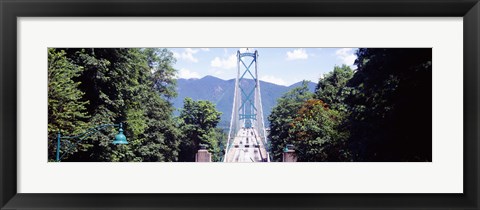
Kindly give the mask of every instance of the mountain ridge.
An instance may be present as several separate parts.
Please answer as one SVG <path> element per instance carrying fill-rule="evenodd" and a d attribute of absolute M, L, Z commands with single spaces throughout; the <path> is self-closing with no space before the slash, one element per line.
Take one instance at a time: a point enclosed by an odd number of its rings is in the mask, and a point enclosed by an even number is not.
<path fill-rule="evenodd" d="M 178 96 L 171 101 L 177 110 L 176 115 L 183 106 L 183 101 L 185 97 L 189 97 L 195 100 L 206 100 L 210 101 L 216 105 L 216 109 L 222 113 L 219 127 L 228 128 L 231 117 L 233 102 L 235 79 L 224 80 L 210 75 L 208 75 L 198 79 L 183 79 L 181 78 L 177 79 L 177 90 Z M 262 104 L 264 116 L 264 120 L 267 127 L 268 123 L 267 119 L 271 110 L 276 104 L 277 99 L 281 97 L 285 93 L 290 90 L 301 85 L 302 81 L 293 84 L 289 86 L 278 85 L 260 80 L 260 89 L 262 97 Z M 251 79 L 242 79 L 241 85 L 243 85 L 247 89 L 251 89 L 255 82 Z M 315 88 L 316 84 L 312 82 L 308 82 L 309 91 L 313 92 Z"/>

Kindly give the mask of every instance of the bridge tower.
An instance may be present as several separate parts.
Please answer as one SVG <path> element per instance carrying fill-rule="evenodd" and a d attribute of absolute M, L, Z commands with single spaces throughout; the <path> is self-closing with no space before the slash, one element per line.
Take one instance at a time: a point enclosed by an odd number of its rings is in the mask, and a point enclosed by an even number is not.
<path fill-rule="evenodd" d="M 255 135 L 259 135 L 254 138 L 263 142 L 257 142 L 262 145 L 267 145 L 266 133 L 265 130 L 260 88 L 260 81 L 258 78 L 258 51 L 249 52 L 247 47 L 247 52 L 243 52 L 237 51 L 237 76 L 235 81 L 234 96 L 228 141 L 226 151 L 226 156 L 234 141 L 235 137 L 240 130 L 244 128 L 248 129 L 252 129 L 256 131 Z"/>

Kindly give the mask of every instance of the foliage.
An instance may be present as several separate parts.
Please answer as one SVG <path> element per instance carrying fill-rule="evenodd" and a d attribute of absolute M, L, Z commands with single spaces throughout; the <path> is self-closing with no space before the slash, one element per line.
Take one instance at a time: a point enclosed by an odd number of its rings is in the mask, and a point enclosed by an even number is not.
<path fill-rule="evenodd" d="M 354 153 L 354 160 L 359 161 L 432 161 L 432 136 L 431 132 L 432 126 L 432 49 L 428 48 L 414 49 L 404 48 L 390 49 L 371 48 L 367 49 L 359 49 L 357 53 L 358 58 L 355 62 L 359 69 L 348 83 L 349 87 L 353 88 L 352 94 L 345 100 L 347 105 L 351 108 L 351 114 L 346 124 L 350 131 L 350 147 Z"/>
<path fill-rule="evenodd" d="M 48 49 L 48 133 L 48 148 L 49 146 L 48 154 L 50 160 L 54 159 L 56 149 L 57 145 L 56 132 L 67 133 L 74 135 L 79 134 L 82 130 L 86 128 L 86 123 L 83 121 L 89 117 L 85 107 L 89 102 L 81 99 L 84 94 L 85 93 L 77 88 L 82 83 L 74 81 L 84 70 L 81 66 L 76 65 L 66 58 L 64 51 L 56 51 L 52 49 Z M 76 149 L 67 150 L 68 141 L 61 145 L 62 154 L 67 153 L 66 156 L 70 155 L 76 151 Z"/>
<path fill-rule="evenodd" d="M 303 81 L 302 85 L 291 90 L 286 93 L 280 98 L 278 99 L 277 104 L 272 110 L 271 114 L 269 115 L 268 119 L 270 123 L 270 131 L 268 135 L 270 150 L 272 157 L 273 161 L 281 161 L 284 147 L 288 144 L 292 143 L 294 139 L 289 130 L 291 125 L 296 117 L 297 111 L 307 100 L 312 99 L 313 95 L 308 89 L 307 82 Z"/>
<path fill-rule="evenodd" d="M 344 161 L 348 160 L 349 156 L 348 150 L 346 150 L 346 141 L 347 133 L 340 128 L 343 116 L 337 111 L 329 108 L 323 101 L 316 99 L 311 99 L 306 101 L 298 111 L 296 117 L 292 123 L 289 130 L 294 140 L 291 142 L 295 145 L 296 155 L 299 161 L 315 162 L 326 161 Z"/>
<path fill-rule="evenodd" d="M 78 49 L 64 49 L 66 56 L 73 65 L 81 67 L 82 71 L 75 79 L 78 83 L 77 90 L 83 93 L 80 101 L 85 101 L 86 111 L 90 117 L 80 120 L 89 128 L 104 124 L 125 123 L 124 131 L 129 141 L 128 145 L 111 145 L 113 137 L 117 132 L 115 128 L 107 128 L 85 139 L 80 146 L 87 148 L 61 161 L 174 161 L 178 160 L 179 132 L 175 125 L 172 113 L 174 109 L 168 99 L 175 95 L 175 71 L 172 66 L 175 60 L 170 52 L 160 49 L 118 48 L 108 48 Z M 49 69 L 49 74 L 58 71 L 58 69 Z M 62 51 L 62 49 L 51 49 L 52 52 Z M 49 125 L 55 123 L 49 120 Z"/>
<path fill-rule="evenodd" d="M 182 136 L 180 157 L 180 161 L 195 161 L 195 155 L 200 147 L 200 143 L 206 145 L 209 152 L 214 156 L 213 160 L 218 160 L 220 156 L 220 148 L 219 137 L 220 133 L 215 129 L 220 120 L 221 113 L 216 110 L 215 106 L 212 102 L 203 100 L 195 101 L 188 97 L 184 99 L 184 106 L 180 113 L 180 127 L 182 131 Z"/>
<path fill-rule="evenodd" d="M 176 60 L 173 56 L 172 52 L 166 49 L 152 48 L 147 48 L 143 50 L 147 57 L 147 62 L 149 67 L 153 73 L 154 88 L 158 91 L 159 94 L 167 99 L 171 99 L 177 96 L 176 87 L 176 78 L 175 80 L 176 71 L 173 66 Z"/>
<path fill-rule="evenodd" d="M 271 128 L 269 135 L 273 157 L 277 161 L 281 159 L 282 151 L 286 144 L 293 143 L 296 148 L 298 161 L 432 161 L 432 109 L 432 80 L 431 63 L 432 53 L 431 49 L 413 49 L 405 48 L 389 49 L 371 48 L 358 50 L 356 64 L 359 68 L 354 72 L 347 66 L 336 67 L 322 78 L 317 85 L 314 99 L 307 97 L 298 97 L 303 94 L 291 92 L 281 98 L 269 117 Z"/>
<path fill-rule="evenodd" d="M 320 79 L 316 87 L 315 94 L 315 98 L 322 100 L 325 103 L 332 109 L 339 110 L 337 111 L 347 112 L 348 108 L 344 102 L 345 98 L 350 94 L 352 88 L 346 87 L 347 82 L 351 79 L 354 73 L 349 66 L 345 65 L 339 66 L 335 66 L 332 72 L 327 73 L 324 77 Z"/>

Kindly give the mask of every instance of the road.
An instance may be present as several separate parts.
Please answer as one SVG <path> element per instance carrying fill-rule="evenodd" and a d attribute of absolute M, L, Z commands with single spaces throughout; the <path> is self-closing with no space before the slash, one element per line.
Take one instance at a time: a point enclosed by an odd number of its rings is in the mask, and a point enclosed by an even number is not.
<path fill-rule="evenodd" d="M 227 153 L 226 162 L 263 162 L 267 157 L 265 148 L 255 129 L 251 128 L 244 128 L 239 131 L 233 141 L 232 146 Z"/>

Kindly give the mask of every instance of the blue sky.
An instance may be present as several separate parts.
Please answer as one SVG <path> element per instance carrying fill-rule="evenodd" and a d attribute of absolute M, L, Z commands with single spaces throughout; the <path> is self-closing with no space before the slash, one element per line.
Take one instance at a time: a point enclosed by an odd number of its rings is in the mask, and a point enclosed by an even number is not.
<path fill-rule="evenodd" d="M 350 66 L 354 69 L 357 67 L 352 64 L 356 58 L 355 54 L 356 48 L 249 48 L 250 53 L 257 50 L 259 54 L 258 63 L 258 77 L 264 81 L 287 86 L 303 80 L 309 80 L 316 83 L 321 76 L 326 73 L 333 70 L 333 66 L 345 64 Z M 226 80 L 235 78 L 237 71 L 237 62 L 236 55 L 237 49 L 244 53 L 247 48 L 169 48 L 173 53 L 177 61 L 173 68 L 178 70 L 178 78 L 201 78 L 208 75 L 214 76 Z"/>

